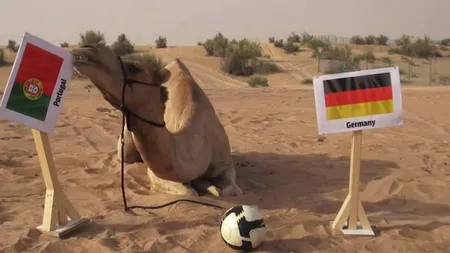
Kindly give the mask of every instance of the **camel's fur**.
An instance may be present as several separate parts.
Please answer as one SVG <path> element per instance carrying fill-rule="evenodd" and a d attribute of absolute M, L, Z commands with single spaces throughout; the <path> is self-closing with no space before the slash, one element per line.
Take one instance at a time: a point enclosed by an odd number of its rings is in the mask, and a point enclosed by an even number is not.
<path fill-rule="evenodd" d="M 144 118 L 153 121 L 166 123 L 166 128 L 158 128 L 150 125 L 130 115 L 129 122 L 131 133 L 125 126 L 125 162 L 130 163 L 144 161 L 148 168 L 147 170 L 151 185 L 154 190 L 180 195 L 198 195 L 195 189 L 206 190 L 216 195 L 225 196 L 242 195 L 242 190 L 235 183 L 235 170 L 230 151 L 228 136 L 219 120 L 211 103 L 206 95 L 193 78 L 184 64 L 177 58 L 161 70 L 151 70 L 137 63 L 125 62 L 125 71 L 129 78 L 145 82 L 164 84 L 167 93 L 161 93 L 159 88 L 152 87 L 140 84 L 134 84 L 126 89 L 125 100 L 125 105 L 132 111 Z M 104 96 L 106 100 L 116 107 L 120 106 L 122 86 L 122 77 L 119 62 L 116 55 L 108 49 L 102 48 L 84 48 L 72 50 L 73 55 L 85 57 L 74 61 L 74 66 L 77 71 L 88 77 Z M 120 156 L 120 139 L 118 145 L 118 151 Z"/>

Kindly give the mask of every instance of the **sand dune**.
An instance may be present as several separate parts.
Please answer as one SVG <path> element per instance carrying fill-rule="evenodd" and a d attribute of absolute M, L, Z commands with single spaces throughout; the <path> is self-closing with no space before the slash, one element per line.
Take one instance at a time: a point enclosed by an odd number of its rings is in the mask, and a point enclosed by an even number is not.
<path fill-rule="evenodd" d="M 227 208 L 237 204 L 259 204 L 265 218 L 268 230 L 267 239 L 257 252 L 360 252 L 384 253 L 389 252 L 450 252 L 449 160 L 450 154 L 450 120 L 445 109 L 450 106 L 450 88 L 403 88 L 405 124 L 400 127 L 366 131 L 363 136 L 364 147 L 361 171 L 361 197 L 371 224 L 377 227 L 378 237 L 360 237 L 333 235 L 328 223 L 335 218 L 347 192 L 349 167 L 350 134 L 334 134 L 318 140 L 312 87 L 300 85 L 298 80 L 307 76 L 314 71 L 315 63 L 300 59 L 294 60 L 273 52 L 272 59 L 289 70 L 269 77 L 273 87 L 264 89 L 249 89 L 244 81 L 221 73 L 216 59 L 207 58 L 195 47 L 158 51 L 167 57 L 179 57 L 184 60 L 211 100 L 230 138 L 239 184 L 246 194 L 240 197 L 219 199 L 207 196 L 196 199 L 222 205 Z M 67 239 L 60 240 L 41 233 L 34 228 L 41 223 L 45 190 L 30 129 L 14 123 L 0 120 L 0 253 L 21 252 L 94 252 L 99 253 L 130 252 L 233 252 L 221 240 L 218 226 L 223 210 L 187 203 L 179 203 L 166 208 L 146 211 L 138 210 L 128 213 L 123 212 L 120 190 L 120 165 L 114 148 L 120 128 L 120 114 L 104 101 L 96 90 L 87 91 L 84 87 L 88 81 L 74 80 L 71 84 L 57 128 L 51 139 L 59 179 L 67 195 L 82 215 L 92 220 L 90 225 Z M 178 198 L 150 191 L 144 165 L 134 164 L 126 168 L 128 202 L 132 204 L 159 205 Z M 10 68 L 3 66 L 0 70 L 0 82 L 5 84 Z"/>

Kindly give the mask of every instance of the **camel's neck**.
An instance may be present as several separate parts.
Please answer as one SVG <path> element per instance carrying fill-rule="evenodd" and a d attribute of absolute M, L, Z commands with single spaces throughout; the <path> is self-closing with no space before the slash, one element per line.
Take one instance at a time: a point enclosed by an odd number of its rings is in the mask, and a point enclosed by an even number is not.
<path fill-rule="evenodd" d="M 131 115 L 128 118 L 131 130 L 133 132 L 135 144 L 137 149 L 141 155 L 142 159 L 153 172 L 157 176 L 164 179 L 175 181 L 182 181 L 179 175 L 174 168 L 172 158 L 172 145 L 173 145 L 171 133 L 164 127 L 159 127 L 151 125 Z M 147 120 L 160 123 L 164 122 L 164 110 L 162 104 L 158 105 L 147 105 L 138 109 L 134 112 L 141 117 Z"/>

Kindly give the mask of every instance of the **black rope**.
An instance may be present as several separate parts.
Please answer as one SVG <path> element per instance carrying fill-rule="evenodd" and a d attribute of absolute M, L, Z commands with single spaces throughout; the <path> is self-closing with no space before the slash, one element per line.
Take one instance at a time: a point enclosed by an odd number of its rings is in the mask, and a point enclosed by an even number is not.
<path fill-rule="evenodd" d="M 169 206 L 175 204 L 179 202 L 188 202 L 221 209 L 225 209 L 224 207 L 210 203 L 206 203 L 198 201 L 186 199 L 180 199 L 164 204 L 156 206 L 141 206 L 137 205 L 133 206 L 128 206 L 126 197 L 124 181 L 124 152 L 125 140 L 124 136 L 125 118 L 128 122 L 128 114 L 132 115 L 147 123 L 156 127 L 165 127 L 165 122 L 161 123 L 154 122 L 143 118 L 133 112 L 125 107 L 125 94 L 126 86 L 131 84 L 136 83 L 154 86 L 159 88 L 159 85 L 151 83 L 148 83 L 130 79 L 127 78 L 123 63 L 120 57 L 118 57 L 120 63 L 123 76 L 123 82 L 121 102 L 120 108 L 122 112 L 122 124 L 120 137 L 121 139 L 121 187 L 124 209 L 126 212 L 132 209 L 138 208 L 143 209 L 157 209 Z"/>

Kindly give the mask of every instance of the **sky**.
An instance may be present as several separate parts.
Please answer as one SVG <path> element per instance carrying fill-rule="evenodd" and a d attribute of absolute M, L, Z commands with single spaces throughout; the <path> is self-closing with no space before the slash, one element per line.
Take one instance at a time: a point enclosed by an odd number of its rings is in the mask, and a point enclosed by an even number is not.
<path fill-rule="evenodd" d="M 347 37 L 354 35 L 384 34 L 394 39 L 403 34 L 418 36 L 428 35 L 433 39 L 450 38 L 449 23 L 450 0 L 271 0 L 109 0 L 1 0 L 0 11 L 0 44 L 6 44 L 10 38 L 19 42 L 23 33 L 28 32 L 52 43 L 58 44 L 66 40 L 71 45 L 78 42 L 80 33 L 90 29 L 104 33 L 108 44 L 114 42 L 120 33 L 125 33 L 130 40 L 137 44 L 154 44 L 155 39 L 159 36 L 167 37 L 168 45 L 192 45 L 213 37 L 218 31 L 230 38 L 247 38 L 266 42 L 268 37 L 285 38 L 292 32 L 300 33 L 305 32 L 320 35 L 333 35 Z"/>

